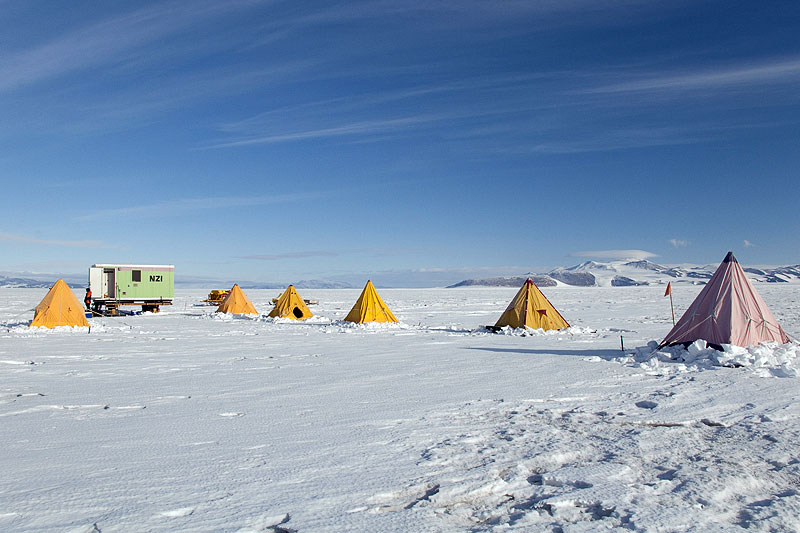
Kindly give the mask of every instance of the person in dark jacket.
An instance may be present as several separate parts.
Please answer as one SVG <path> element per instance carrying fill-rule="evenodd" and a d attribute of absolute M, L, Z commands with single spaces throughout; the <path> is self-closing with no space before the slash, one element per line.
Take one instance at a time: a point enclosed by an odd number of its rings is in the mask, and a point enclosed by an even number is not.
<path fill-rule="evenodd" d="M 91 304 L 92 294 L 91 289 L 87 286 L 84 301 L 87 310 L 90 310 Z"/>

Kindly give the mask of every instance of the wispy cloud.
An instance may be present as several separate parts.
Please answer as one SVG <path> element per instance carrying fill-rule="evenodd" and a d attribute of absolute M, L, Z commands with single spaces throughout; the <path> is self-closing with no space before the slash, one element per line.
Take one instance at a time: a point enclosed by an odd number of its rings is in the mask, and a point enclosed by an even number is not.
<path fill-rule="evenodd" d="M 364 254 L 379 257 L 394 256 L 418 252 L 421 250 L 409 248 L 364 248 L 360 249 L 320 250 L 302 251 L 287 252 L 274 254 L 259 254 L 240 256 L 239 259 L 270 261 L 275 261 L 287 259 L 298 259 L 316 257 L 337 257 L 349 255 Z"/>
<path fill-rule="evenodd" d="M 439 35 L 439 28 L 462 28 L 491 21 L 506 23 L 516 21 L 520 27 L 526 27 L 523 19 L 530 20 L 546 16 L 551 24 L 555 16 L 567 12 L 575 14 L 585 13 L 587 8 L 594 13 L 595 22 L 599 12 L 613 13 L 615 6 L 609 4 L 608 9 L 592 9 L 595 3 L 588 0 L 530 2 L 522 1 L 505 2 L 502 10 L 487 6 L 485 2 L 472 0 L 454 5 L 444 1 L 427 3 L 362 0 L 319 9 L 308 6 L 304 9 L 284 9 L 280 2 L 261 0 L 197 0 L 189 3 L 178 0 L 169 0 L 87 24 L 27 48 L 6 51 L 0 59 L 0 93 L 87 69 L 130 61 L 153 60 L 153 54 L 136 54 L 137 50 L 204 23 L 213 22 L 227 15 L 241 13 L 267 6 L 268 10 L 259 11 L 263 18 L 256 38 L 251 34 L 242 35 L 239 42 L 224 41 L 226 47 L 246 48 L 272 44 L 276 41 L 306 34 L 319 27 L 347 24 L 369 24 L 372 20 L 395 28 L 403 36 L 409 20 L 419 31 L 426 27 L 432 35 Z M 634 4 L 647 6 L 646 0 L 621 0 L 609 3 L 629 7 Z M 215 45 L 196 39 L 192 44 L 198 49 Z"/>
<path fill-rule="evenodd" d="M 758 64 L 737 65 L 720 68 L 697 69 L 686 72 L 654 75 L 582 90 L 581 92 L 588 94 L 670 91 L 681 91 L 727 87 L 761 86 L 767 84 L 797 82 L 800 78 L 800 57 L 779 60 L 770 59 Z"/>
<path fill-rule="evenodd" d="M 531 92 L 530 83 L 544 79 L 549 80 L 564 73 L 556 72 L 545 73 L 487 76 L 476 78 L 468 78 L 441 84 L 418 85 L 391 90 L 385 90 L 305 102 L 299 104 L 274 108 L 246 118 L 220 125 L 219 129 L 224 132 L 238 134 L 249 133 L 265 129 L 272 125 L 277 118 L 288 116 L 299 117 L 310 117 L 351 116 L 355 113 L 370 109 L 381 110 L 386 104 L 405 101 L 418 103 L 428 97 L 439 94 L 472 94 L 485 91 L 502 91 L 507 98 L 507 92 L 516 88 L 519 91 Z M 480 110 L 476 110 L 470 115 L 485 115 L 490 108 L 492 113 L 509 112 L 511 105 L 518 112 L 520 102 L 514 102 L 501 108 L 484 103 Z M 362 68 L 347 74 L 340 69 L 336 71 L 336 76 L 359 77 L 364 76 Z M 460 116 L 470 116 L 461 111 Z"/>
<path fill-rule="evenodd" d="M 716 142 L 727 137 L 735 132 L 758 129 L 772 129 L 789 126 L 796 126 L 798 121 L 786 120 L 739 122 L 732 122 L 721 119 L 716 122 L 695 122 L 687 121 L 680 126 L 661 126 L 606 129 L 595 132 L 590 138 L 583 130 L 593 131 L 593 127 L 577 122 L 582 125 L 576 128 L 572 138 L 567 137 L 565 133 L 559 130 L 537 133 L 548 140 L 542 141 L 535 139 L 525 143 L 518 139 L 512 139 L 492 149 L 490 142 L 485 142 L 483 148 L 493 153 L 523 155 L 528 154 L 575 154 L 655 147 L 693 145 Z M 524 133 L 524 128 L 520 128 L 517 132 Z M 491 131 L 486 135 L 491 137 Z"/>
<path fill-rule="evenodd" d="M 0 232 L 0 241 L 42 245 L 67 247 L 76 248 L 107 248 L 105 249 L 118 248 L 115 246 L 109 245 L 97 240 L 64 240 L 42 239 L 32 237 L 24 235 L 5 233 Z"/>
<path fill-rule="evenodd" d="M 189 4 L 177 1 L 163 3 L 97 22 L 53 39 L 36 47 L 5 54 L 0 61 L 0 92 L 11 90 L 48 79 L 117 61 L 124 55 L 138 48 L 197 23 L 257 4 L 255 0 L 241 0 L 222 2 L 204 0 Z"/>
<path fill-rule="evenodd" d="M 412 21 L 416 28 L 427 28 L 433 30 L 479 27 L 484 28 L 488 25 L 515 23 L 526 29 L 538 22 L 549 27 L 580 24 L 601 25 L 620 25 L 618 9 L 625 9 L 626 21 L 639 16 L 653 17 L 653 11 L 665 9 L 660 5 L 654 7 L 652 2 L 645 0 L 608 0 L 602 3 L 591 0 L 540 0 L 533 2 L 526 0 L 507 0 L 502 3 L 502 7 L 480 0 L 462 0 L 455 3 L 448 0 L 432 0 L 425 2 L 399 2 L 392 0 L 355 0 L 315 11 L 305 10 L 302 15 L 271 21 L 265 42 L 314 27 L 370 21 Z M 479 33 L 471 38 L 482 38 Z"/>
<path fill-rule="evenodd" d="M 298 252 L 291 252 L 276 254 L 262 254 L 242 256 L 239 259 L 245 259 L 267 261 L 274 261 L 286 259 L 308 258 L 317 257 L 335 257 L 340 255 L 339 253 L 330 251 L 302 251 Z"/>
<path fill-rule="evenodd" d="M 429 133 L 433 127 L 450 128 L 455 125 L 489 118 L 494 120 L 542 109 L 551 109 L 552 105 L 529 102 L 527 98 L 516 100 L 509 97 L 509 91 L 519 90 L 520 84 L 531 77 L 506 77 L 491 84 L 485 81 L 473 83 L 465 82 L 444 86 L 424 88 L 419 87 L 387 94 L 361 95 L 356 105 L 348 98 L 309 103 L 293 108 L 285 108 L 266 111 L 252 117 L 221 125 L 220 130 L 238 136 L 234 139 L 211 144 L 206 148 L 220 148 L 310 140 L 337 137 L 370 137 L 397 132 L 411 132 L 425 128 Z M 408 105 L 422 111 L 401 115 L 399 111 L 388 117 L 384 104 L 388 101 L 399 100 L 421 96 L 435 92 L 464 91 L 470 95 L 470 103 L 476 98 L 475 90 L 481 86 L 488 89 L 500 91 L 489 96 L 479 105 L 468 104 L 454 105 L 434 111 L 423 111 L 433 106 L 430 101 L 417 101 Z M 282 123 L 279 117 L 292 116 L 292 122 L 287 125 Z M 354 117 L 366 117 L 356 121 Z"/>
<path fill-rule="evenodd" d="M 273 108 L 251 116 L 218 125 L 219 130 L 232 138 L 209 143 L 205 148 L 221 148 L 348 137 L 350 141 L 373 141 L 405 135 L 430 134 L 434 131 L 448 141 L 469 144 L 471 152 L 475 152 L 475 141 L 481 140 L 477 151 L 510 154 L 567 154 L 695 144 L 713 142 L 736 130 L 780 126 L 774 121 L 708 121 L 685 121 L 678 125 L 666 125 L 657 118 L 651 118 L 651 124 L 642 124 L 639 114 L 633 118 L 628 110 L 630 101 L 597 102 L 599 97 L 560 92 L 562 87 L 594 77 L 593 73 L 568 71 L 546 71 L 533 74 L 509 74 L 452 80 L 447 83 L 403 87 L 393 90 L 368 92 L 353 96 L 330 98 Z M 537 94 L 535 101 L 529 96 L 533 93 Z M 604 123 L 613 121 L 613 128 Z"/>
<path fill-rule="evenodd" d="M 631 149 L 667 146 L 676 146 L 706 142 L 710 139 L 697 136 L 666 136 L 660 137 L 653 135 L 639 137 L 624 135 L 615 135 L 611 133 L 606 136 L 598 134 L 597 138 L 589 139 L 551 141 L 536 143 L 514 147 L 508 147 L 501 150 L 510 153 L 524 154 L 528 153 L 551 154 L 573 154 L 612 151 Z"/>
<path fill-rule="evenodd" d="M 751 247 L 756 247 L 756 245 L 750 241 L 745 239 L 743 242 L 744 247 L 748 248 Z"/>
<path fill-rule="evenodd" d="M 264 144 L 324 138 L 354 135 L 360 135 L 387 132 L 412 126 L 417 126 L 437 119 L 433 117 L 413 116 L 399 118 L 381 120 L 363 121 L 326 128 L 271 135 L 222 143 L 210 146 L 210 148 L 222 148 L 260 144 Z"/>
<path fill-rule="evenodd" d="M 673 238 L 669 240 L 670 244 L 675 248 L 679 248 L 688 246 L 689 242 L 686 240 L 679 239 L 675 238 Z"/>
<path fill-rule="evenodd" d="M 595 259 L 618 260 L 641 260 L 653 257 L 657 257 L 657 254 L 642 250 L 633 249 L 631 250 L 606 250 L 580 251 L 569 254 L 571 257 L 575 257 Z"/>
<path fill-rule="evenodd" d="M 325 193 L 317 192 L 276 195 L 271 196 L 233 197 L 211 197 L 178 199 L 150 204 L 94 211 L 88 214 L 75 217 L 76 220 L 93 220 L 113 217 L 134 215 L 161 216 L 172 216 L 191 211 L 238 207 L 278 204 L 317 198 Z"/>
<path fill-rule="evenodd" d="M 316 58 L 292 62 L 274 64 L 267 67 L 242 70 L 227 65 L 195 73 L 180 72 L 170 77 L 166 76 L 135 87 L 116 91 L 99 101 L 84 102 L 78 108 L 79 116 L 70 119 L 66 125 L 60 124 L 50 125 L 50 128 L 60 128 L 79 133 L 110 129 L 148 122 L 165 111 L 183 108 L 205 100 L 209 100 L 223 94 L 229 97 L 251 91 L 254 86 L 262 87 L 272 86 L 286 81 L 315 65 Z"/>
<path fill-rule="evenodd" d="M 230 0 L 223 2 L 212 0 L 200 0 L 189 3 L 178 0 L 171 0 L 104 19 L 55 36 L 49 40 L 27 48 L 6 51 L 0 59 L 0 93 L 88 69 L 127 62 L 151 61 L 161 55 L 136 54 L 137 50 L 194 27 L 230 14 L 235 14 L 272 4 L 264 0 Z M 569 11 L 580 10 L 580 6 L 590 3 L 586 0 L 575 0 L 571 2 L 537 2 L 533 9 L 525 2 L 507 2 L 503 10 L 487 9 L 483 2 L 473 1 L 455 8 L 446 2 L 423 4 L 368 0 L 321 9 L 290 10 L 276 9 L 264 13 L 264 22 L 259 33 L 263 45 L 298 34 L 304 34 L 315 27 L 351 23 L 365 23 L 372 19 L 398 23 L 398 28 L 405 28 L 403 21 L 414 20 L 433 22 L 432 26 L 449 25 L 458 20 L 460 25 L 469 20 L 484 22 L 489 15 L 498 20 L 517 20 L 519 16 L 533 16 L 561 11 L 560 5 L 569 4 Z M 237 44 L 226 40 L 226 47 L 246 48 L 251 35 L 246 33 Z M 201 40 L 194 40 L 192 46 L 198 50 L 214 45 Z M 259 46 L 258 39 L 251 46 Z M 172 49 L 162 52 L 168 55 Z"/>

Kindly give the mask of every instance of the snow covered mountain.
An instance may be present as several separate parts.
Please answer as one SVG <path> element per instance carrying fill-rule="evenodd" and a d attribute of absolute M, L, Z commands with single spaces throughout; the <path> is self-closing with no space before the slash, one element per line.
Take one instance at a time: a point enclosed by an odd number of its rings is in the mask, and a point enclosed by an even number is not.
<path fill-rule="evenodd" d="M 50 288 L 58 278 L 41 275 L 38 279 L 31 277 L 12 276 L 0 275 L 0 287 L 9 288 Z M 79 279 L 73 276 L 68 276 L 63 278 L 73 288 L 85 285 L 85 279 Z"/>
<path fill-rule="evenodd" d="M 557 286 L 558 284 L 556 280 L 547 275 L 536 274 L 532 273 L 528 273 L 520 276 L 510 276 L 480 279 L 468 279 L 453 285 L 447 288 L 475 286 L 498 286 L 519 287 L 529 278 L 533 280 L 538 286 L 543 287 Z"/>
<path fill-rule="evenodd" d="M 712 275 L 718 265 L 687 265 L 665 266 L 645 260 L 624 260 L 608 262 L 588 261 L 569 267 L 559 267 L 544 273 L 529 272 L 525 274 L 499 277 L 466 279 L 452 285 L 447 288 L 477 286 L 520 287 L 526 278 L 531 278 L 539 287 L 566 286 L 586 287 L 599 286 L 617 286 L 664 285 L 669 282 L 680 284 L 704 284 Z M 237 283 L 244 289 L 284 289 L 291 282 L 299 289 L 344 289 L 362 287 L 345 281 L 316 279 L 284 282 L 272 282 L 237 280 L 216 280 L 182 275 L 175 280 L 175 285 L 184 288 L 225 288 Z M 756 283 L 800 283 L 800 264 L 777 267 L 765 267 L 759 266 L 743 267 L 749 278 Z M 0 287 L 11 288 L 50 288 L 58 275 L 1 271 L 0 276 Z M 74 289 L 85 286 L 85 276 L 78 274 L 64 276 L 65 281 Z"/>
<path fill-rule="evenodd" d="M 546 273 L 479 279 L 470 279 L 462 281 L 449 287 L 482 286 L 519 286 L 530 276 L 536 284 L 544 287 L 559 285 L 588 287 L 595 286 L 622 286 L 665 285 L 669 282 L 680 284 L 704 284 L 710 279 L 718 265 L 689 265 L 665 266 L 645 260 L 603 262 L 587 261 L 571 267 L 558 267 Z M 744 268 L 750 280 L 759 283 L 800 283 L 800 265 L 778 267 Z"/>
<path fill-rule="evenodd" d="M 192 277 L 176 279 L 175 285 L 184 288 L 200 288 L 217 287 L 228 288 L 238 282 L 243 289 L 285 289 L 289 282 L 274 282 L 268 283 L 233 280 L 223 281 Z M 0 275 L 0 288 L 50 288 L 58 277 L 50 275 L 48 280 L 44 274 L 40 279 L 25 277 Z M 326 289 L 355 288 L 352 284 L 338 281 L 318 280 L 302 280 L 294 283 L 296 288 L 309 289 Z M 86 281 L 82 277 L 74 276 L 69 276 L 64 278 L 73 289 L 85 286 Z"/>

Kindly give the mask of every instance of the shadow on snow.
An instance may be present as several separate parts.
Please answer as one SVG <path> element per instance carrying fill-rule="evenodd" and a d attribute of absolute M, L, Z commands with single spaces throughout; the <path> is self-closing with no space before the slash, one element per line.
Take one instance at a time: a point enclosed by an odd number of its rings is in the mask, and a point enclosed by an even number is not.
<path fill-rule="evenodd" d="M 588 357 L 599 357 L 609 361 L 625 355 L 629 355 L 631 353 L 613 349 L 601 350 L 596 349 L 576 350 L 552 349 L 525 349 L 507 348 L 485 347 L 468 347 L 464 349 L 486 351 L 498 353 L 509 353 L 525 355 L 548 355 L 565 356 Z"/>

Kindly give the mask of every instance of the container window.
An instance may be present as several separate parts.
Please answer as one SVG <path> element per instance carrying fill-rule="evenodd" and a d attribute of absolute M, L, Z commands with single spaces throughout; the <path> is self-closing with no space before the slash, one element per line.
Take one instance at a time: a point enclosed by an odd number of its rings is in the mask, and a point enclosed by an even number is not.
<path fill-rule="evenodd" d="M 132 282 L 141 282 L 141 270 L 132 270 Z"/>

